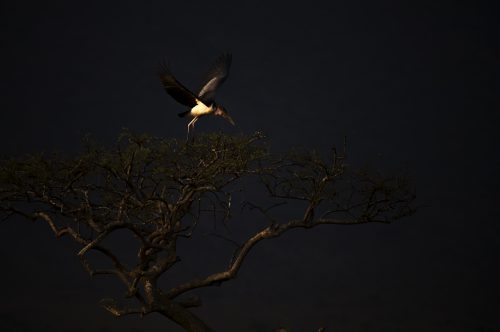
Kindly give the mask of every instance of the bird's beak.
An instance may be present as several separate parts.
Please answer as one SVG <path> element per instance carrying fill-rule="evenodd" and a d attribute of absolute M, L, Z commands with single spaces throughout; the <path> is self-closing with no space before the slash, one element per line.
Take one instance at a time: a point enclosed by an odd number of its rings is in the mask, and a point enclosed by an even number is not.
<path fill-rule="evenodd" d="M 228 114 L 224 114 L 224 118 L 234 126 L 235 126 L 235 122 L 233 120 Z"/>

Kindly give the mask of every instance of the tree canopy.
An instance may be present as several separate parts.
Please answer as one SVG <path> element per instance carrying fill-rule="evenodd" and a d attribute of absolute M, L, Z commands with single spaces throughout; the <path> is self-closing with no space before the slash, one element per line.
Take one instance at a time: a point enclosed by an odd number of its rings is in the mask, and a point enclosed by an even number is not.
<path fill-rule="evenodd" d="M 136 305 L 120 304 L 120 299 L 104 299 L 101 304 L 113 315 L 160 313 L 189 331 L 213 331 L 189 309 L 202 304 L 198 296 L 190 296 L 198 288 L 213 286 L 235 278 L 247 255 L 260 241 L 277 237 L 292 229 L 313 227 L 326 224 L 347 225 L 369 223 L 389 223 L 413 213 L 414 191 L 403 177 L 388 177 L 350 169 L 345 161 L 345 152 L 334 149 L 326 156 L 313 151 L 272 152 L 263 134 L 244 135 L 204 134 L 189 142 L 134 134 L 125 131 L 114 146 L 105 147 L 87 140 L 82 153 L 72 157 L 40 154 L 2 159 L 0 163 L 0 212 L 4 218 L 19 214 L 29 219 L 45 221 L 57 237 L 67 236 L 79 245 L 78 257 L 90 275 L 113 275 L 126 287 L 125 297 L 135 299 Z M 190 239 L 201 224 L 210 219 L 227 227 L 238 227 L 236 210 L 256 210 L 267 225 L 249 234 L 230 254 L 226 268 L 164 288 L 158 279 L 181 260 L 178 250 L 179 239 Z M 127 231 L 137 239 L 135 262 L 123 262 L 117 253 L 104 243 L 115 231 Z M 233 198 L 247 188 L 249 182 L 260 201 Z M 97 267 L 88 256 L 93 251 L 108 259 L 108 267 Z M 277 211 L 292 207 L 296 217 L 284 218 Z"/>

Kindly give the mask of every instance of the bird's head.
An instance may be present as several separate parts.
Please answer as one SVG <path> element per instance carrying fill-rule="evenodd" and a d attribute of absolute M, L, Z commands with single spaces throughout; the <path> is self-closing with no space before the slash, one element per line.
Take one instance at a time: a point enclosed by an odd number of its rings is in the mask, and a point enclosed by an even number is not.
<path fill-rule="evenodd" d="M 235 124 L 235 123 L 231 117 L 229 116 L 227 111 L 224 107 L 220 105 L 216 105 L 216 109 L 215 110 L 214 115 L 223 117 L 224 118 L 234 126 Z"/>

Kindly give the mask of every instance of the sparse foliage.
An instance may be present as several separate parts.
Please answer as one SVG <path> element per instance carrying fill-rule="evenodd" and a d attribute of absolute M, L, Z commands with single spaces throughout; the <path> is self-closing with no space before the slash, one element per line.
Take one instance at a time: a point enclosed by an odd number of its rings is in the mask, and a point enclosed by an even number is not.
<path fill-rule="evenodd" d="M 34 220 L 41 219 L 47 223 L 57 237 L 68 236 L 80 246 L 78 256 L 90 275 L 115 275 L 126 287 L 126 297 L 136 299 L 136 306 L 120 305 L 116 299 L 104 299 L 101 304 L 115 316 L 134 314 L 145 315 L 154 312 L 162 314 L 189 331 L 213 331 L 203 321 L 188 309 L 202 304 L 198 296 L 183 297 L 187 293 L 203 287 L 218 285 L 235 277 L 249 252 L 259 241 L 277 237 L 293 228 L 309 228 L 324 224 L 358 224 L 374 222 L 389 223 L 412 213 L 413 192 L 402 178 L 387 178 L 349 170 L 345 162 L 345 155 L 333 149 L 327 159 L 314 152 L 272 153 L 266 145 L 263 135 L 259 133 L 249 136 L 231 136 L 220 134 L 204 135 L 189 143 L 172 139 L 163 139 L 125 133 L 114 147 L 106 148 L 87 142 L 84 152 L 79 156 L 68 158 L 41 155 L 3 160 L 0 164 L 0 211 L 5 219 L 14 214 Z M 177 248 L 179 239 L 192 237 L 199 224 L 210 218 L 225 223 L 234 218 L 234 210 L 240 208 L 258 211 L 268 222 L 266 226 L 249 235 L 235 250 L 225 269 L 163 289 L 157 280 L 180 260 Z M 109 236 L 118 230 L 127 231 L 137 238 L 136 261 L 132 266 L 121 261 L 118 254 L 103 244 Z M 262 204 L 246 200 L 239 206 L 233 202 L 233 197 L 247 180 L 260 185 L 260 197 L 267 197 L 267 204 Z M 274 212 L 292 203 L 303 208 L 295 218 L 283 220 Z M 109 267 L 102 269 L 94 266 L 88 256 L 90 252 L 100 253 L 109 260 Z M 232 222 L 230 227 L 238 227 L 237 222 Z"/>

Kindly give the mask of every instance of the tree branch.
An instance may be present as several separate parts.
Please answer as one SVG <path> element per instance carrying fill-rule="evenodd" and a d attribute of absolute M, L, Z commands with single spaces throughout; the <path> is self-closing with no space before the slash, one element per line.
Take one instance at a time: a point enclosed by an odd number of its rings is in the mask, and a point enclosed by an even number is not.
<path fill-rule="evenodd" d="M 277 237 L 290 230 L 296 228 L 311 228 L 320 225 L 330 224 L 341 225 L 352 225 L 373 222 L 387 223 L 388 222 L 377 220 L 358 220 L 336 219 L 318 219 L 312 222 L 302 219 L 298 220 L 293 220 L 283 224 L 277 224 L 266 227 L 245 241 L 245 243 L 238 249 L 236 254 L 229 266 L 225 271 L 219 272 L 208 276 L 202 279 L 196 279 L 180 285 L 169 290 L 166 295 L 169 299 L 173 299 L 184 293 L 198 288 L 217 285 L 225 281 L 235 278 L 244 260 L 252 248 L 258 243 L 263 240 Z"/>

